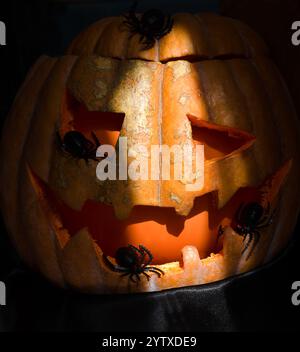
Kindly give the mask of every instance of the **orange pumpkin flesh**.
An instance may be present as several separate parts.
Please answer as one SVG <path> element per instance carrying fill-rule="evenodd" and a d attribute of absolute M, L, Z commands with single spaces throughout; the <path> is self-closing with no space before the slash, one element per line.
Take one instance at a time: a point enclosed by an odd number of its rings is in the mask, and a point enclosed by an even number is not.
<path fill-rule="evenodd" d="M 1 185 L 8 185 L 1 193 L 1 206 L 9 229 L 19 251 L 28 263 L 59 285 L 68 285 L 87 292 L 111 293 L 155 291 L 175 287 L 207 283 L 250 270 L 274 257 L 286 244 L 295 223 L 299 207 L 299 155 L 298 150 L 299 124 L 280 76 L 269 58 L 264 43 L 248 27 L 237 21 L 210 14 L 176 14 L 172 31 L 149 50 L 141 50 L 138 34 L 130 38 L 127 32 L 120 32 L 121 17 L 104 19 L 89 28 L 74 40 L 68 51 L 72 55 L 56 59 L 42 59 L 36 66 L 21 91 L 6 125 L 1 146 L 3 164 L 8 166 L 1 169 Z M 61 135 L 72 129 L 80 130 L 89 139 L 91 131 L 95 132 L 101 142 L 116 145 L 119 136 L 127 136 L 130 142 L 142 142 L 148 146 L 159 142 L 169 145 L 186 143 L 205 144 L 205 186 L 199 193 L 186 192 L 183 184 L 173 181 L 162 181 L 160 198 L 155 192 L 157 183 L 95 183 L 95 162 L 86 163 L 65 157 L 55 143 L 55 137 L 58 128 Z M 143 276 L 137 285 L 111 271 L 103 261 L 102 254 L 110 255 L 112 263 L 116 248 L 129 244 L 143 244 L 154 253 L 154 261 L 166 274 L 160 279 L 153 274 L 148 282 Z M 242 256 L 243 238 L 233 231 L 235 214 L 240 204 L 258 200 L 264 207 L 270 202 L 279 209 L 273 225 L 262 231 L 259 243 L 249 261 Z M 218 239 L 217 234 L 220 223 L 225 227 L 224 235 Z M 18 145 L 11 147 L 12 136 L 19 139 Z"/>

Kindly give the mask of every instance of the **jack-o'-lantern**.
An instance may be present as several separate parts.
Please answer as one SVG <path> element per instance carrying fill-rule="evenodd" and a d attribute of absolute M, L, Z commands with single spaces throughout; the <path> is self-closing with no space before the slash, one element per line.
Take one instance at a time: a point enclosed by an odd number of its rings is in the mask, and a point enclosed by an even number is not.
<path fill-rule="evenodd" d="M 56 284 L 94 293 L 142 292 L 209 283 L 250 270 L 270 260 L 284 248 L 293 230 L 299 210 L 299 157 L 298 153 L 299 124 L 286 88 L 261 39 L 245 25 L 235 20 L 212 14 L 177 14 L 171 17 L 165 16 L 159 11 L 151 11 L 138 16 L 132 11 L 128 16 L 104 18 L 90 27 L 74 40 L 65 56 L 58 58 L 41 57 L 28 75 L 15 101 L 4 128 L 1 147 L 1 205 L 7 227 L 22 258 Z M 189 191 L 185 187 L 196 179 L 115 179 L 100 180 L 95 176 L 99 160 L 95 151 L 102 145 L 118 146 L 120 137 L 125 137 L 133 152 L 127 157 L 130 162 L 140 151 L 134 147 L 140 144 L 148 150 L 153 145 L 204 146 L 204 184 L 199 190 Z M 170 157 L 173 166 L 175 158 L 173 153 Z"/>

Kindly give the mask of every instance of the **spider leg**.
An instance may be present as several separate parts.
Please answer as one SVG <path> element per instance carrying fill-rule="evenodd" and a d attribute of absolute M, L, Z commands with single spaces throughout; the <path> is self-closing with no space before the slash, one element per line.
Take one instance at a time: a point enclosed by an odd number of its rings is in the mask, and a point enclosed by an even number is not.
<path fill-rule="evenodd" d="M 137 33 L 140 35 L 139 39 L 139 43 L 143 44 L 144 43 L 144 39 L 145 41 L 146 39 L 145 35 L 144 35 L 140 33 Z"/>
<path fill-rule="evenodd" d="M 158 275 L 158 277 L 160 277 L 165 274 L 164 271 L 158 268 L 154 267 L 147 267 L 143 270 L 152 272 Z"/>
<path fill-rule="evenodd" d="M 139 274 L 135 273 L 131 274 L 136 277 L 139 282 L 141 280 Z M 135 281 L 133 282 L 137 283 L 137 281 Z"/>
<path fill-rule="evenodd" d="M 257 228 L 262 228 L 268 226 L 271 219 L 270 217 L 265 217 L 260 221 L 259 221 L 256 227 Z"/>
<path fill-rule="evenodd" d="M 88 141 L 87 146 L 86 144 L 87 149 L 83 154 L 81 158 L 85 160 L 90 160 L 99 161 L 97 157 L 96 156 L 97 148 L 99 147 L 95 147 L 95 146 L 92 142 Z"/>
<path fill-rule="evenodd" d="M 146 38 L 146 39 L 143 43 L 144 45 L 143 50 L 147 50 L 153 47 L 155 43 L 155 39 L 151 38 Z"/>
<path fill-rule="evenodd" d="M 99 162 L 99 159 L 96 157 L 90 158 L 94 161 Z"/>
<path fill-rule="evenodd" d="M 142 264 L 144 260 L 145 254 L 142 250 L 132 245 L 129 245 L 130 248 L 134 250 L 134 251 L 138 253 L 139 257 L 138 255 L 139 260 L 139 264 Z"/>
<path fill-rule="evenodd" d="M 143 265 L 145 258 L 146 254 L 145 253 L 144 251 L 140 258 L 139 263 L 143 269 L 144 265 L 144 263 Z"/>
<path fill-rule="evenodd" d="M 97 150 L 100 145 L 101 145 L 99 141 L 98 141 L 96 146 L 93 146 L 89 152 L 88 151 L 88 155 L 89 159 L 99 162 L 99 160 L 101 160 L 105 159 L 105 155 L 104 157 L 97 157 Z"/>
<path fill-rule="evenodd" d="M 136 15 L 136 11 L 138 4 L 138 0 L 135 0 L 132 4 L 132 5 L 129 10 L 128 14 L 124 15 L 124 17 L 132 19 L 133 18 L 137 18 Z"/>
<path fill-rule="evenodd" d="M 131 274 L 129 271 L 120 275 L 122 277 L 124 277 L 128 275 L 132 275 Z"/>
<path fill-rule="evenodd" d="M 102 160 L 103 158 L 102 157 L 98 157 L 96 156 L 97 150 L 98 147 L 92 147 L 94 148 L 90 150 L 87 154 L 86 158 L 92 160 L 97 161 L 95 162 L 99 162 L 100 158 Z"/>
<path fill-rule="evenodd" d="M 75 158 L 68 152 L 64 149 L 63 144 L 61 148 L 61 150 L 64 156 L 65 157 L 70 160 L 71 159 L 77 159 Z"/>
<path fill-rule="evenodd" d="M 166 35 L 167 34 L 171 31 L 174 24 L 174 20 L 170 17 L 172 16 L 168 16 L 167 21 L 163 29 L 158 38 L 159 39 Z"/>
<path fill-rule="evenodd" d="M 165 274 L 163 270 L 159 268 L 151 266 L 150 266 L 145 269 L 148 269 L 146 270 L 151 269 L 150 271 L 155 270 L 153 271 L 157 271 L 164 275 Z"/>
<path fill-rule="evenodd" d="M 249 238 L 244 247 L 242 251 L 242 255 L 243 254 L 246 252 L 250 245 L 253 239 L 253 234 L 254 233 L 250 232 L 245 236 L 245 238 L 249 236 Z"/>
<path fill-rule="evenodd" d="M 139 259 L 139 263 L 141 266 L 141 268 L 143 268 L 147 265 L 152 261 L 153 257 L 149 250 L 143 246 L 141 245 L 139 245 L 139 248 L 136 247 L 132 245 L 130 245 L 130 249 L 131 248 L 137 252 L 140 256 Z M 150 258 L 147 262 L 143 264 L 145 257 L 145 252 L 149 257 Z"/>
<path fill-rule="evenodd" d="M 65 146 L 58 131 L 56 133 L 55 143 L 57 146 L 63 153 L 65 157 L 72 158 L 72 156 L 65 148 Z"/>
<path fill-rule="evenodd" d="M 155 38 L 151 37 L 145 33 L 143 32 L 142 27 L 139 32 L 140 36 L 141 36 L 139 41 L 143 46 L 142 50 L 147 50 L 153 47 L 155 43 Z"/>
<path fill-rule="evenodd" d="M 259 242 L 260 238 L 260 234 L 259 231 L 254 231 L 253 234 L 254 240 L 251 248 L 248 253 L 246 260 L 248 260 L 250 258 L 254 251 L 256 247 Z"/>
<path fill-rule="evenodd" d="M 104 255 L 102 257 L 104 261 L 104 262 L 111 270 L 116 271 L 115 265 L 113 265 L 107 257 L 108 256 Z"/>
<path fill-rule="evenodd" d="M 140 33 L 141 29 L 139 20 L 137 19 L 139 18 L 134 18 L 136 19 L 131 19 L 127 21 L 124 22 L 124 24 L 131 34 L 130 38 L 134 35 Z"/>
<path fill-rule="evenodd" d="M 238 235 L 244 237 L 245 235 L 243 228 L 243 227 L 238 224 L 232 229 L 238 234 Z"/>
<path fill-rule="evenodd" d="M 151 263 L 153 259 L 153 255 L 152 254 L 147 248 L 142 245 L 139 245 L 139 246 L 142 251 L 147 253 L 148 257 L 148 260 L 145 264 L 144 262 L 143 268 L 144 268 Z"/>
<path fill-rule="evenodd" d="M 118 265 L 115 265 L 112 263 L 110 261 L 107 257 L 106 255 L 102 255 L 102 256 L 104 262 L 108 267 L 110 269 L 113 271 L 118 272 L 122 272 L 126 271 L 126 272 L 129 270 L 126 268 L 124 268 Z M 126 274 L 122 274 L 125 275 L 129 273 L 127 273 Z"/>
<path fill-rule="evenodd" d="M 124 14 L 123 16 L 125 20 L 124 20 L 122 24 L 126 26 L 129 31 L 134 35 L 135 33 L 139 33 L 141 29 L 140 22 L 139 18 L 136 16 L 137 0 L 132 6 L 130 9 L 128 14 Z"/>
<path fill-rule="evenodd" d="M 151 275 L 149 275 L 144 271 L 141 273 L 146 276 L 147 280 L 149 281 L 151 277 L 149 276 Z"/>
<path fill-rule="evenodd" d="M 147 267 L 143 270 L 148 271 L 150 271 L 162 274 L 163 275 L 165 274 L 164 271 L 156 267 L 150 266 L 148 267 Z"/>
<path fill-rule="evenodd" d="M 85 142 L 85 147 L 87 152 L 89 152 L 93 150 L 94 148 L 94 143 L 92 142 L 88 139 L 86 139 Z"/>
<path fill-rule="evenodd" d="M 94 132 L 92 130 L 91 134 L 96 146 L 96 150 L 100 145 L 100 143 L 98 138 Z"/>
<path fill-rule="evenodd" d="M 135 31 L 133 32 L 131 32 L 128 38 L 128 40 L 129 42 L 136 33 L 135 32 Z"/>
<path fill-rule="evenodd" d="M 263 216 L 258 223 L 258 225 L 259 225 L 265 222 L 270 216 L 270 202 L 268 202 L 268 204 L 264 212 L 264 215 Z"/>
<path fill-rule="evenodd" d="M 258 220 L 257 226 L 263 225 L 268 219 L 268 216 L 263 217 L 259 222 Z"/>
<path fill-rule="evenodd" d="M 131 248 L 139 254 L 139 265 L 140 263 L 143 268 L 143 265 L 142 265 L 144 261 L 145 255 L 145 251 L 141 250 L 141 249 L 136 247 L 132 245 L 128 246 Z"/>
<path fill-rule="evenodd" d="M 152 269 L 147 269 L 147 271 L 155 273 L 160 279 L 162 275 L 161 273 L 156 271 Z"/>
<path fill-rule="evenodd" d="M 132 245 L 129 245 L 129 247 L 138 253 L 138 254 L 143 255 L 143 251 L 139 248 Z"/>
<path fill-rule="evenodd" d="M 132 40 L 131 39 L 136 35 L 140 35 L 139 34 L 141 31 L 140 23 L 138 19 L 136 17 L 136 20 L 137 22 L 124 21 L 123 24 L 129 32 L 130 33 L 128 37 L 128 42 Z"/>
<path fill-rule="evenodd" d="M 268 223 L 262 224 L 256 227 L 258 229 L 263 229 L 269 226 L 270 225 L 269 221 Z"/>
<path fill-rule="evenodd" d="M 133 277 L 135 274 L 133 273 L 131 273 L 129 277 L 129 280 L 135 283 L 136 283 L 138 282 L 134 280 Z"/>
<path fill-rule="evenodd" d="M 168 22 L 168 26 L 169 28 L 168 33 L 171 32 L 172 29 L 174 25 L 174 19 L 170 16 L 169 15 Z"/>
<path fill-rule="evenodd" d="M 257 227 L 255 228 L 260 229 L 267 227 L 273 223 L 275 212 L 276 214 L 277 208 L 275 208 L 272 212 L 270 216 L 265 219 L 263 220 L 265 221 L 259 222 L 259 223 Z"/>

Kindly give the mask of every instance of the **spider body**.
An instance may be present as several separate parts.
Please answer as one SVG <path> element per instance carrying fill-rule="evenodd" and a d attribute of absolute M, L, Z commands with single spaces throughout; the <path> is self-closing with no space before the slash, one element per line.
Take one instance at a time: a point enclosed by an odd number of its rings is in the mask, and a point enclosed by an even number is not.
<path fill-rule="evenodd" d="M 254 250 L 260 239 L 261 234 L 259 230 L 267 227 L 272 224 L 275 211 L 270 215 L 270 205 L 269 203 L 266 209 L 260 204 L 256 202 L 252 202 L 245 205 L 241 204 L 236 215 L 235 220 L 236 223 L 234 227 L 235 232 L 244 238 L 244 242 L 247 241 L 242 251 L 242 255 L 247 250 L 252 242 L 254 242 L 248 254 L 246 259 L 248 260 L 252 254 Z"/>
<path fill-rule="evenodd" d="M 96 135 L 92 132 L 92 136 L 94 143 L 87 139 L 83 134 L 78 131 L 68 131 L 64 136 L 62 141 L 59 135 L 58 136 L 60 145 L 63 151 L 68 154 L 77 159 L 84 159 L 87 163 L 89 159 L 97 161 L 96 154 L 97 148 L 101 145 Z"/>
<path fill-rule="evenodd" d="M 127 246 L 119 248 L 116 253 L 115 257 L 116 261 L 116 265 L 110 262 L 106 255 L 103 256 L 104 261 L 109 268 L 114 271 L 124 273 L 120 276 L 125 276 L 129 275 L 130 280 L 134 282 L 140 281 L 140 275 L 143 274 L 149 281 L 150 277 L 146 272 L 152 272 L 161 277 L 165 273 L 160 269 L 149 265 L 153 259 L 151 252 L 145 247 L 139 244 L 139 248 L 132 245 Z"/>
<path fill-rule="evenodd" d="M 140 34 L 140 41 L 144 46 L 144 50 L 150 49 L 154 45 L 156 40 L 158 40 L 171 31 L 173 25 L 173 21 L 170 15 L 166 15 L 161 11 L 157 9 L 153 9 L 149 10 L 142 14 L 140 18 L 137 16 L 136 12 L 137 2 L 135 2 L 130 11 L 129 14 L 123 16 L 125 19 L 123 23 L 128 27 L 132 35 L 136 34 Z"/>

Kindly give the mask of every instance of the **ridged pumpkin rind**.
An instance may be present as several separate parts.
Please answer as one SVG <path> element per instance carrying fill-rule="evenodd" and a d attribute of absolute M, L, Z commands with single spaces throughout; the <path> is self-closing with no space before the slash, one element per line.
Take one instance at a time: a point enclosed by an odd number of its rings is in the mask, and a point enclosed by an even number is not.
<path fill-rule="evenodd" d="M 146 51 L 141 50 L 136 36 L 127 44 L 128 34 L 119 32 L 120 18 L 110 18 L 100 21 L 83 32 L 70 46 L 68 53 L 85 57 L 66 56 L 59 59 L 41 58 L 29 74 L 16 99 L 3 131 L 1 146 L 2 167 L 0 174 L 2 187 L 1 206 L 7 226 L 18 250 L 27 263 L 39 270 L 52 281 L 62 286 L 68 285 L 86 292 L 108 293 L 117 292 L 153 291 L 175 287 L 211 282 L 251 269 L 274 257 L 288 242 L 298 216 L 300 193 L 298 182 L 300 162 L 298 153 L 299 123 L 287 90 L 276 68 L 267 56 L 267 50 L 259 37 L 245 25 L 235 20 L 222 18 L 211 14 L 177 14 L 172 32 L 160 40 L 153 49 Z M 230 229 L 226 229 L 223 252 L 198 261 L 192 248 L 183 248 L 183 256 L 192 258 L 200 267 L 188 266 L 188 260 L 184 271 L 176 262 L 162 266 L 167 274 L 161 281 L 154 277 L 152 282 L 143 281 L 139 287 L 124 281 L 120 283 L 118 274 L 108 272 L 101 258 L 101 251 L 84 229 L 64 245 L 46 216 L 38 195 L 31 182 L 28 166 L 42 179 L 55 187 L 67 203 L 79 206 L 85 198 L 97 193 L 97 185 L 89 183 L 83 194 L 68 194 L 62 189 L 55 169 L 61 158 L 55 145 L 55 134 L 66 87 L 74 88 L 74 76 L 82 78 L 83 82 L 79 87 L 80 94 L 73 89 L 73 94 L 88 106 L 95 77 L 91 77 L 85 66 L 96 58 L 100 64 L 107 63 L 119 73 L 122 67 L 130 66 L 138 72 L 147 71 L 150 82 L 151 99 L 155 102 L 163 97 L 162 122 L 164 140 L 171 144 L 172 138 L 168 127 L 174 130 L 183 122 L 182 117 L 190 114 L 198 119 L 244 130 L 256 136 L 256 143 L 248 150 L 239 155 L 207 165 L 209 178 L 204 192 L 218 190 L 220 206 L 224 205 L 240 186 L 257 185 L 274 172 L 287 160 L 292 159 L 292 167 L 279 195 L 279 207 L 275 223 L 263 239 L 261 249 L 256 251 L 248 262 L 240 259 L 241 238 Z M 112 106 L 120 107 L 122 95 L 114 100 L 113 83 L 108 89 L 110 96 L 105 105 L 97 107 L 114 111 Z M 166 194 L 175 190 L 183 197 L 187 197 L 182 189 L 178 191 L 178 184 L 171 183 L 166 186 Z M 193 63 L 183 60 L 161 64 L 168 60 L 189 57 L 207 60 Z M 64 173 L 77 176 L 71 161 L 63 165 Z M 136 60 L 126 63 L 112 58 L 122 59 L 145 59 L 157 62 L 143 62 Z M 105 76 L 98 70 L 101 79 L 111 83 L 110 73 L 106 71 Z M 132 87 L 125 82 L 123 94 L 129 94 Z M 161 96 L 157 94 L 157 85 L 162 84 Z M 118 46 L 111 36 L 121 38 Z M 81 178 L 76 186 L 80 190 Z M 80 255 L 82 248 L 84 261 Z M 192 204 L 189 199 L 187 208 Z M 18 139 L 18 144 L 11 143 Z M 110 98 L 114 103 L 109 105 Z"/>

